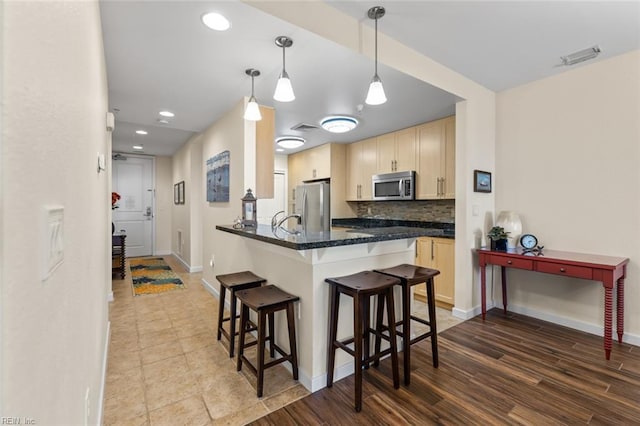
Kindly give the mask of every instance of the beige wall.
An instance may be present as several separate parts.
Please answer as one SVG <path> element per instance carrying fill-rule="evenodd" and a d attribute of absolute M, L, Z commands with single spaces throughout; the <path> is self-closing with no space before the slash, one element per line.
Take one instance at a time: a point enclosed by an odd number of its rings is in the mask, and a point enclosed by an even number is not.
<path fill-rule="evenodd" d="M 185 190 L 188 194 L 192 184 L 190 171 L 192 167 L 190 154 L 194 140 L 198 137 L 194 135 L 172 158 L 172 180 L 171 184 L 172 196 L 172 215 L 171 238 L 171 252 L 183 262 L 189 269 L 191 265 L 191 224 L 190 209 L 193 202 L 192 197 L 185 196 L 185 204 L 179 204 L 177 205 L 173 203 L 173 185 L 181 181 L 185 181 Z M 178 233 L 182 234 L 182 240 L 179 242 Z"/>
<path fill-rule="evenodd" d="M 155 158 L 155 241 L 155 254 L 160 255 L 171 254 L 171 231 L 172 217 L 173 195 L 172 170 L 172 161 L 171 157 L 164 157 L 160 156 Z"/>
<path fill-rule="evenodd" d="M 625 329 L 640 345 L 640 312 L 635 305 L 640 298 L 640 111 L 640 50 L 592 64 L 500 93 L 497 98 L 496 188 L 496 210 L 514 210 L 520 213 L 524 232 L 534 233 L 544 246 L 555 249 L 629 257 L 628 278 L 625 285 L 626 301 Z M 601 286 L 593 282 L 510 270 L 509 304 L 533 315 L 558 321 L 600 334 L 603 321 L 603 292 Z"/>
<path fill-rule="evenodd" d="M 110 290 L 110 171 L 97 173 L 97 153 L 110 154 L 110 136 L 105 129 L 107 106 L 107 86 L 98 2 L 2 2 L 2 23 L 3 50 L 2 67 L 2 145 L 0 177 L 3 194 L 0 262 L 1 344 L 1 416 L 29 417 L 39 424 L 85 424 L 85 393 L 89 388 L 90 424 L 98 424 L 101 404 L 101 379 L 107 337 L 108 315 L 107 295 Z M 43 209 L 48 205 L 64 206 L 64 261 L 45 282 L 41 278 L 41 260 L 43 233 Z"/>

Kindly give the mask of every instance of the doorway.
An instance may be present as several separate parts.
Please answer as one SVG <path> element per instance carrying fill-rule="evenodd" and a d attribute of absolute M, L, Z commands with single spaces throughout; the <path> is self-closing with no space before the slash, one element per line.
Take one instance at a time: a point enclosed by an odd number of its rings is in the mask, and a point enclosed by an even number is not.
<path fill-rule="evenodd" d="M 285 210 L 286 202 L 286 177 L 283 171 L 276 170 L 274 173 L 274 199 L 258 199 L 257 204 L 257 219 L 258 223 L 267 225 L 271 223 L 271 219 L 275 213 Z"/>
<path fill-rule="evenodd" d="M 126 257 L 148 256 L 153 254 L 155 208 L 154 203 L 154 158 L 119 154 L 113 156 L 112 167 L 112 191 L 117 192 L 121 197 L 117 204 L 118 208 L 113 210 L 112 217 L 116 232 L 124 232 L 126 236 Z"/>

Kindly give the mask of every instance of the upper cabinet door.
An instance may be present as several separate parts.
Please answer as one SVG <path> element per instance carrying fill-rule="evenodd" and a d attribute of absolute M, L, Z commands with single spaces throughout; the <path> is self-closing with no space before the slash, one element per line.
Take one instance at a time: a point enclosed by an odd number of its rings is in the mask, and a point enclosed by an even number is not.
<path fill-rule="evenodd" d="M 372 138 L 360 142 L 362 145 L 360 161 L 361 175 L 361 195 L 360 200 L 372 200 L 372 176 L 376 174 L 377 164 L 377 147 L 376 138 Z"/>
<path fill-rule="evenodd" d="M 376 137 L 377 149 L 377 174 L 394 172 L 395 161 L 396 159 L 395 154 L 396 150 L 395 139 L 395 132 Z"/>
<path fill-rule="evenodd" d="M 401 172 L 404 171 L 411 171 L 416 170 L 416 137 L 417 131 L 415 126 L 410 128 L 395 132 L 395 171 Z"/>
<path fill-rule="evenodd" d="M 444 158 L 443 157 L 444 168 L 442 190 L 442 197 L 446 199 L 455 199 L 455 188 L 456 182 L 455 178 L 456 150 L 455 116 L 452 116 L 444 119 L 445 129 Z"/>
<path fill-rule="evenodd" d="M 440 121 L 436 121 L 424 124 L 418 127 L 418 162 L 417 175 L 416 198 L 423 199 L 436 199 L 440 197 L 441 177 L 441 148 L 444 135 L 444 128 Z"/>

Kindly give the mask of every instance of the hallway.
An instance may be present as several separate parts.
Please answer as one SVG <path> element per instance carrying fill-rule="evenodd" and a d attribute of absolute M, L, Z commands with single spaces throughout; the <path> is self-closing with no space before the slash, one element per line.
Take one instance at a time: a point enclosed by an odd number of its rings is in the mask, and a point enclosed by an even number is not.
<path fill-rule="evenodd" d="M 133 296 L 130 273 L 122 280 L 113 280 L 114 301 L 110 306 L 111 336 L 105 394 L 104 425 L 176 425 L 243 424 L 263 416 L 310 393 L 293 379 L 282 365 L 266 370 L 264 396 L 261 400 L 256 397 L 255 378 L 245 367 L 241 373 L 236 373 L 235 358 L 230 360 L 225 339 L 221 343 L 216 340 L 215 329 L 218 306 L 217 299 L 205 290 L 201 283 L 201 273 L 188 273 L 173 256 L 164 256 L 166 260 L 187 286 L 185 290 L 176 290 L 156 295 Z"/>

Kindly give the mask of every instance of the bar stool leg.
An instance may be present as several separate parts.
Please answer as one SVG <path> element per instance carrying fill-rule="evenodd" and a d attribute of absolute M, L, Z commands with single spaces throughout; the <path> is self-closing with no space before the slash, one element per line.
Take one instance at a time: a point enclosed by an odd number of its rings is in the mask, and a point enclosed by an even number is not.
<path fill-rule="evenodd" d="M 297 349 L 297 345 L 295 333 L 295 320 L 294 307 L 293 302 L 287 304 L 287 320 L 289 336 L 290 349 L 292 369 L 293 376 L 294 380 L 298 380 L 298 368 Z"/>
<path fill-rule="evenodd" d="M 391 348 L 392 368 L 394 388 L 398 390 L 399 386 L 398 359 L 397 348 L 394 307 L 393 292 L 393 288 L 389 287 L 386 292 L 387 309 L 388 323 L 390 325 L 389 329 L 389 333 Z"/>
<path fill-rule="evenodd" d="M 403 335 L 402 339 L 403 351 L 403 360 L 404 382 L 406 386 L 410 385 L 410 370 L 411 348 L 411 336 L 410 332 L 411 310 L 411 299 L 410 301 L 411 287 L 405 283 L 402 290 L 402 296 L 403 322 L 402 329 Z"/>
<path fill-rule="evenodd" d="M 327 386 L 328 388 L 332 387 L 333 383 L 335 356 L 336 348 L 335 343 L 337 335 L 338 309 L 340 295 L 335 286 L 332 284 L 329 288 L 329 322 L 328 345 L 327 376 Z"/>
<path fill-rule="evenodd" d="M 246 324 L 248 320 L 249 314 L 249 308 L 243 304 L 241 306 L 240 324 L 239 337 L 239 344 L 237 356 L 237 371 L 241 371 L 243 354 L 244 354 L 245 344 Z"/>
<path fill-rule="evenodd" d="M 221 340 L 221 330 L 223 325 L 224 307 L 226 289 L 221 283 L 220 286 L 220 294 L 219 305 L 218 316 L 217 341 Z"/>
<path fill-rule="evenodd" d="M 237 305 L 237 299 L 234 291 L 230 291 L 231 296 L 230 299 L 230 353 L 228 357 L 233 358 L 234 354 L 235 344 L 236 322 L 236 318 L 237 312 L 236 313 Z"/>
<path fill-rule="evenodd" d="M 375 354 L 379 354 L 381 349 L 381 339 L 380 334 L 382 331 L 383 318 L 384 310 L 384 304 L 385 298 L 381 295 L 376 295 L 377 300 L 376 323 L 376 330 L 377 332 L 375 342 Z M 379 358 L 376 358 L 374 362 L 374 366 L 377 367 L 379 366 Z"/>
<path fill-rule="evenodd" d="M 274 339 L 275 333 L 275 328 L 274 313 L 270 312 L 268 315 L 269 338 L 270 348 L 270 356 L 272 359 L 275 358 L 275 341 L 274 343 L 275 337 Z"/>
<path fill-rule="evenodd" d="M 356 294 L 354 297 L 354 315 L 353 319 L 354 325 L 354 345 L 355 383 L 355 408 L 356 412 L 360 412 L 362 408 L 362 371 L 363 339 L 361 309 L 362 307 L 360 297 Z"/>
<path fill-rule="evenodd" d="M 436 313 L 435 304 L 434 285 L 433 278 L 430 278 L 426 284 L 427 290 L 429 318 L 430 329 L 431 333 L 432 357 L 433 366 L 437 368 L 439 363 L 438 360 L 437 335 L 437 330 Z"/>
<path fill-rule="evenodd" d="M 364 343 L 363 344 L 363 349 L 364 359 L 369 359 L 370 355 L 370 335 L 369 331 L 370 327 L 370 296 L 366 296 L 361 299 L 362 307 L 362 326 Z M 364 368 L 367 369 L 369 368 L 369 362 L 364 363 Z"/>
<path fill-rule="evenodd" d="M 263 394 L 264 370 L 265 332 L 266 332 L 265 327 L 266 318 L 267 314 L 262 309 L 258 313 L 258 331 L 257 354 L 257 397 L 261 398 Z"/>

